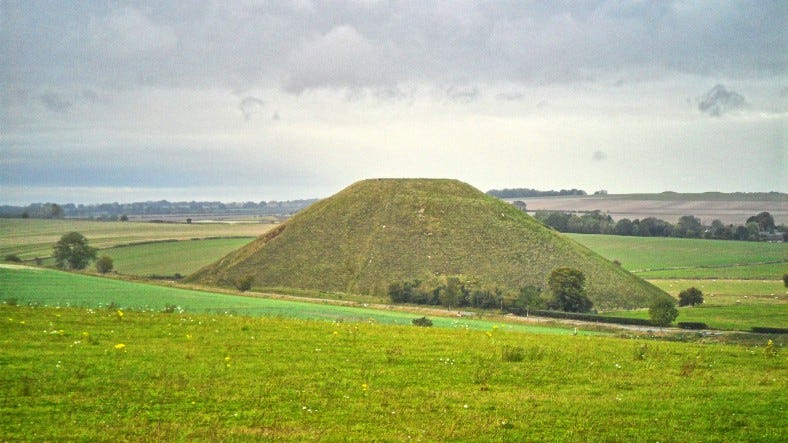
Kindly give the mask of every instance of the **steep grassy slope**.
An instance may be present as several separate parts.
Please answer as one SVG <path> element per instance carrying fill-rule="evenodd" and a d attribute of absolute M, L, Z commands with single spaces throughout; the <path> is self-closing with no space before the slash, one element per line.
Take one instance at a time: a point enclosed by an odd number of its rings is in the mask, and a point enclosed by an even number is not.
<path fill-rule="evenodd" d="M 567 266 L 578 268 L 586 274 L 589 296 L 598 308 L 645 306 L 651 296 L 661 293 L 659 289 L 637 278 L 586 248 L 550 230 L 509 204 L 488 196 L 468 185 L 454 180 L 408 179 L 380 179 L 361 181 L 303 211 L 284 224 L 267 233 L 245 247 L 193 275 L 191 280 L 209 284 L 228 285 L 245 274 L 254 274 L 256 286 L 280 286 L 383 295 L 391 282 L 444 275 L 460 275 L 480 286 L 496 286 L 512 290 L 528 284 L 545 287 L 549 273 L 556 267 Z"/>

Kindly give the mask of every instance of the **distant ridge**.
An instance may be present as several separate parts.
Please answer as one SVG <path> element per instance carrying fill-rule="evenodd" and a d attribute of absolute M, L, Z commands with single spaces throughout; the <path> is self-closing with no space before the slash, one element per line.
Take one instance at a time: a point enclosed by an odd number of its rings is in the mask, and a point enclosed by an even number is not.
<path fill-rule="evenodd" d="M 301 288 L 385 296 L 389 284 L 414 279 L 427 279 L 439 276 L 460 275 L 482 287 L 497 287 L 514 291 L 526 284 L 546 288 L 549 272 L 560 266 L 573 266 L 586 274 L 588 292 L 597 309 L 645 307 L 651 298 L 663 291 L 629 273 L 586 248 L 551 230 L 515 207 L 459 181 L 443 179 L 374 179 L 358 182 L 329 198 L 317 202 L 248 245 L 190 276 L 188 280 L 211 285 L 229 286 L 245 275 L 254 275 L 254 286 Z"/>

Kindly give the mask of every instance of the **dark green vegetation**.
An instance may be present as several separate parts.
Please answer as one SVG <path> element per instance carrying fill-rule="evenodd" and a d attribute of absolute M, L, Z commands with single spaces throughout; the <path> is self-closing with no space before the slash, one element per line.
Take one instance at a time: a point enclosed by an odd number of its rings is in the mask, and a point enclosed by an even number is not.
<path fill-rule="evenodd" d="M 785 410 L 788 405 L 788 370 L 782 344 L 763 342 L 756 346 L 680 343 L 579 336 L 545 336 L 515 333 L 496 328 L 482 331 L 268 318 L 237 317 L 96 309 L 0 306 L 0 363 L 0 434 L 8 441 L 281 441 L 413 440 L 435 441 L 781 441 L 785 434 Z"/>
<path fill-rule="evenodd" d="M 691 287 L 679 293 L 679 306 L 692 306 L 699 305 L 703 303 L 703 296 L 702 291 L 694 287 Z"/>
<path fill-rule="evenodd" d="M 653 217 L 638 219 L 621 218 L 616 222 L 609 214 L 596 210 L 578 215 L 570 212 L 552 211 L 535 211 L 535 217 L 547 225 L 563 233 L 601 234 L 642 237 L 668 237 L 750 241 L 783 241 L 785 226 L 775 226 L 774 220 L 770 213 L 762 212 L 746 219 L 746 224 L 725 224 L 716 218 L 710 225 L 704 225 L 699 218 L 692 216 L 681 216 L 675 224 Z"/>
<path fill-rule="evenodd" d="M 656 325 L 661 326 L 668 326 L 675 320 L 678 315 L 678 311 L 676 308 L 676 302 L 672 297 L 666 296 L 656 297 L 651 303 L 648 310 L 650 320 Z"/>
<path fill-rule="evenodd" d="M 571 312 L 587 312 L 591 310 L 592 302 L 588 299 L 585 289 L 585 275 L 577 269 L 567 268 L 565 267 L 556 269 L 551 272 L 548 280 L 548 284 L 553 295 L 553 299 L 549 301 L 547 305 L 549 309 Z"/>
<path fill-rule="evenodd" d="M 111 271 L 114 266 L 112 258 L 107 255 L 102 255 L 96 262 L 96 271 L 101 274 L 105 274 Z"/>
<path fill-rule="evenodd" d="M 362 181 L 329 198 L 316 203 L 252 243 L 195 274 L 191 281 L 214 285 L 230 286 L 243 275 L 254 274 L 256 287 L 282 286 L 385 296 L 391 283 L 456 276 L 481 288 L 496 286 L 503 290 L 515 293 L 523 286 L 547 287 L 548 274 L 555 268 L 566 266 L 581 269 L 585 273 L 588 296 L 598 308 L 647 306 L 649 300 L 662 292 L 585 248 L 548 229 L 513 206 L 486 195 L 466 184 L 452 180 L 425 180 L 384 179 Z"/>
<path fill-rule="evenodd" d="M 88 241 L 80 232 L 71 232 L 62 236 L 59 241 L 55 244 L 53 254 L 57 267 L 78 270 L 84 269 L 90 262 L 96 258 L 97 253 L 97 249 L 89 246 Z"/>

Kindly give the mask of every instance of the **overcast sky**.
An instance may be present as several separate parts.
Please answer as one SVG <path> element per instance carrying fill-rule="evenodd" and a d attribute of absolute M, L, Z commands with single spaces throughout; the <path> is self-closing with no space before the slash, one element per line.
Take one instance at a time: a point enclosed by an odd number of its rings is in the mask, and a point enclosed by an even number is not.
<path fill-rule="evenodd" d="M 788 121 L 788 2 L 779 1 L 371 1 L 100 1 L 0 0 L 0 204 L 132 201 L 155 199 L 239 201 L 326 197 L 359 179 L 378 177 L 454 177 L 484 190 L 506 187 L 606 189 L 611 192 L 788 191 L 786 172 Z"/>

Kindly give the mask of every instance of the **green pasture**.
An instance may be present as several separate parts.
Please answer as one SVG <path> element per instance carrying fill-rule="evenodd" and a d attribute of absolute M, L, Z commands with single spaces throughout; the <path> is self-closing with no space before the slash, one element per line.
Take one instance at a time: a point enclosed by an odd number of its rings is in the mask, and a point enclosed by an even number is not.
<path fill-rule="evenodd" d="M 146 277 L 154 275 L 161 276 L 171 276 L 178 274 L 185 276 L 195 272 L 202 267 L 210 264 L 251 241 L 254 238 L 221 238 L 215 239 L 187 240 L 137 244 L 100 250 L 97 256 L 108 255 L 113 259 L 114 271 L 120 274 Z M 47 266 L 54 266 L 55 262 L 53 258 L 45 259 L 43 264 Z"/>
<path fill-rule="evenodd" d="M 699 322 L 706 323 L 710 328 L 728 330 L 750 331 L 752 327 L 760 326 L 765 327 L 788 328 L 788 303 L 781 303 L 775 304 L 754 302 L 750 300 L 743 300 L 742 304 L 726 305 L 703 305 L 692 307 L 678 307 L 679 314 L 675 322 Z M 645 319 L 650 318 L 646 309 L 630 311 L 613 311 L 604 314 L 619 317 L 641 318 Z"/>
<path fill-rule="evenodd" d="M 671 342 L 587 336 L 522 334 L 500 329 L 474 330 L 302 320 L 277 317 L 236 317 L 186 313 L 135 312 L 101 309 L 37 307 L 0 305 L 0 434 L 8 441 L 549 441 L 773 442 L 783 440 L 788 429 L 784 414 L 788 403 L 788 362 L 781 342 L 752 346 Z"/>
<path fill-rule="evenodd" d="M 0 299 L 21 305 L 36 304 L 47 306 L 100 308 L 110 306 L 141 311 L 161 311 L 169 306 L 179 312 L 253 316 L 270 316 L 337 321 L 370 322 L 408 325 L 413 319 L 422 316 L 412 313 L 319 303 L 300 302 L 268 298 L 205 292 L 70 273 L 39 268 L 15 267 L 0 267 Z M 546 327 L 463 318 L 452 317 L 450 312 L 446 311 L 446 317 L 433 317 L 434 326 L 443 327 L 486 330 L 496 325 L 508 330 L 558 334 L 574 334 L 572 329 Z"/>
<path fill-rule="evenodd" d="M 711 328 L 748 331 L 754 326 L 763 326 L 784 328 L 788 327 L 788 293 L 782 281 L 770 280 L 651 280 L 649 281 L 675 297 L 682 291 L 694 286 L 703 292 L 704 302 L 701 306 L 679 308 L 679 315 L 675 322 L 704 322 Z M 648 310 L 635 310 L 633 311 L 615 311 L 604 313 L 607 315 L 649 319 Z"/>
<path fill-rule="evenodd" d="M 757 279 L 780 280 L 783 274 L 788 272 L 788 243 L 749 242 L 671 238 L 630 237 L 620 236 L 576 234 L 565 234 L 610 260 L 618 260 L 624 268 L 643 278 L 651 279 L 670 278 L 702 279 L 709 278 L 732 279 Z"/>
<path fill-rule="evenodd" d="M 31 260 L 37 257 L 45 258 L 51 256 L 53 246 L 63 234 L 73 231 L 81 232 L 88 240 L 91 246 L 103 249 L 115 246 L 135 243 L 166 240 L 187 240 L 196 238 L 227 237 L 257 237 L 275 225 L 258 223 L 225 224 L 221 223 L 212 224 L 204 223 L 185 224 L 181 223 L 106 222 L 79 220 L 4 219 L 0 219 L 0 258 L 13 253 L 26 260 Z"/>
<path fill-rule="evenodd" d="M 729 279 L 738 280 L 745 279 L 768 280 L 780 280 L 783 274 L 788 273 L 788 262 L 777 263 L 707 267 L 695 267 L 646 271 L 642 271 L 635 273 L 640 277 L 646 279 Z"/>
<path fill-rule="evenodd" d="M 702 280 L 682 279 L 672 279 L 668 280 L 650 280 L 650 282 L 677 298 L 679 293 L 691 287 L 696 287 L 704 293 L 705 304 L 722 305 L 729 305 L 741 302 L 764 304 L 784 303 L 788 302 L 788 290 L 782 280 L 718 280 L 706 279 Z"/>

